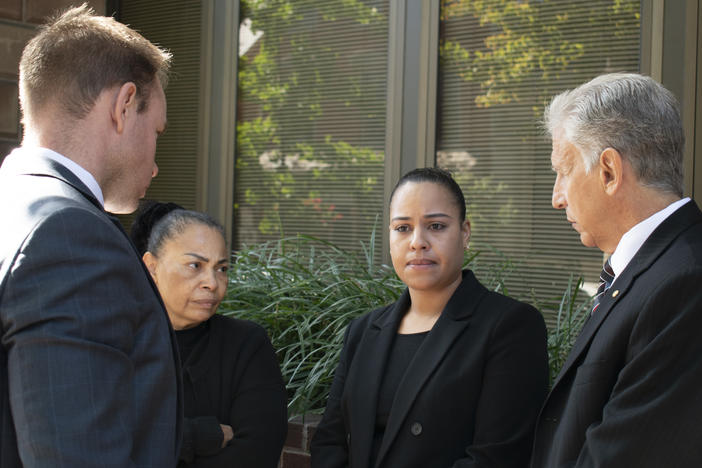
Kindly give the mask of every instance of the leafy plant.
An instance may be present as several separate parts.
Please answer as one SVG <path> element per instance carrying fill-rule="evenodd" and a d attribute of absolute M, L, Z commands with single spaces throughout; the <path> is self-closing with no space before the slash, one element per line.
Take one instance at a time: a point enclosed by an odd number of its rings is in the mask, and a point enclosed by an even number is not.
<path fill-rule="evenodd" d="M 354 255 L 324 240 L 302 235 L 243 248 L 235 254 L 232 264 L 227 296 L 220 307 L 221 313 L 257 322 L 266 328 L 280 359 L 282 373 L 289 392 L 289 410 L 290 416 L 323 410 L 343 341 L 345 328 L 353 318 L 396 300 L 404 287 L 391 268 L 378 264 L 374 258 L 374 235 L 368 245 L 363 245 L 362 255 Z"/>
<path fill-rule="evenodd" d="M 323 412 L 338 360 L 346 327 L 352 319 L 396 300 L 405 287 L 391 267 L 380 264 L 374 256 L 376 235 L 373 231 L 368 244 L 362 244 L 360 252 L 349 252 L 328 241 L 302 235 L 245 247 L 235 253 L 232 261 L 227 295 L 220 307 L 220 313 L 254 321 L 265 327 L 279 356 L 282 374 L 289 393 L 289 416 Z M 557 309 L 557 327 L 550 332 L 548 340 L 551 376 L 556 376 L 589 310 L 589 298 L 580 298 L 581 279 L 574 282 L 572 277 Z M 464 263 L 475 270 L 487 288 L 506 294 L 504 279 L 515 267 L 504 255 L 500 262 L 483 265 L 478 261 L 481 251 L 468 251 Z"/>
<path fill-rule="evenodd" d="M 592 303 L 592 297 L 582 294 L 583 278 L 581 277 L 576 280 L 571 276 L 556 311 L 556 326 L 548 333 L 548 346 L 549 360 L 550 382 L 553 383 L 564 363 L 582 327 L 590 314 Z"/>

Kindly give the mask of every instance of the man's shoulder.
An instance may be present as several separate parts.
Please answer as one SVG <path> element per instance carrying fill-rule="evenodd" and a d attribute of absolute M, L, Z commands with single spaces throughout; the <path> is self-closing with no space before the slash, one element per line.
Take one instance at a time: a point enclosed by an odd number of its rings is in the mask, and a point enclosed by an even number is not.
<path fill-rule="evenodd" d="M 28 213 L 36 217 L 44 215 L 64 206 L 71 207 L 85 207 L 96 213 L 103 211 L 93 203 L 80 191 L 73 185 L 66 180 L 50 174 L 35 173 L 31 174 L 17 173 L 19 174 L 6 174 L 0 178 L 0 212 L 4 217 Z"/>
<path fill-rule="evenodd" d="M 57 180 L 39 177 L 26 176 L 22 178 L 24 183 L 13 188 L 7 186 L 0 188 L 0 217 L 3 221 L 3 228 L 0 232 L 0 258 L 5 258 L 31 238 L 43 238 L 46 234 L 57 235 L 65 234 L 72 236 L 76 233 L 86 235 L 99 232 L 101 225 L 110 221 L 102 211 L 68 186 Z"/>
<path fill-rule="evenodd" d="M 695 203 L 691 201 L 674 212 L 653 231 L 643 244 L 630 263 L 624 271 L 624 275 L 654 274 L 659 275 L 664 272 L 675 271 L 702 266 L 702 214 Z"/>
<path fill-rule="evenodd" d="M 683 266 L 688 267 L 702 267 L 702 216 L 698 218 L 695 216 L 690 219 L 690 223 L 679 226 L 677 232 L 673 231 L 672 239 L 669 245 L 658 259 L 652 263 L 652 268 L 668 268 L 679 269 Z M 655 238 L 653 234 L 650 238 Z"/>
<path fill-rule="evenodd" d="M 86 234 L 93 232 L 110 219 L 106 214 L 79 194 L 75 195 L 71 193 L 58 190 L 51 193 L 47 192 L 30 194 L 6 194 L 0 202 L 0 215 L 7 227 L 0 236 L 4 245 L 13 245 L 12 239 L 3 236 L 19 237 L 23 238 L 36 231 L 54 230 L 56 234 L 78 230 Z"/>

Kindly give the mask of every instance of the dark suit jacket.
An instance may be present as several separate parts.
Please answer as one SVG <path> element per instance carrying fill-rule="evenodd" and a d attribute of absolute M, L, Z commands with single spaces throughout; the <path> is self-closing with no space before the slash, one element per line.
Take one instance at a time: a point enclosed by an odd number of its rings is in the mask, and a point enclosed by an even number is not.
<path fill-rule="evenodd" d="M 208 334 L 200 339 L 183 365 L 185 408 L 185 428 L 180 467 L 206 468 L 225 467 L 258 468 L 276 468 L 287 431 L 287 396 L 276 355 L 264 329 L 253 322 L 215 315 L 208 322 Z M 234 438 L 227 447 L 221 450 L 222 434 L 219 424 L 227 424 L 233 428 Z"/>
<path fill-rule="evenodd" d="M 172 467 L 176 465 L 182 415 L 177 351 L 167 315 L 158 294 L 130 241 L 115 219 L 108 216 L 81 181 L 61 165 L 45 158 L 9 155 L 0 169 L 0 332 L 0 467 L 67 467 Z"/>
<path fill-rule="evenodd" d="M 698 467 L 702 466 L 702 342 L 699 335 L 702 330 L 702 215 L 693 201 L 676 211 L 653 232 L 604 296 L 597 310 L 584 326 L 541 411 L 536 431 L 532 467 L 538 467 Z"/>
<path fill-rule="evenodd" d="M 492 467 L 498 468 L 523 467 L 528 464 L 535 419 L 547 391 L 548 379 L 545 326 L 541 315 L 532 307 L 487 290 L 475 278 L 472 272 L 465 270 L 463 280 L 434 326 L 421 345 L 401 382 L 390 413 L 376 466 L 405 468 Z M 378 392 L 389 350 L 401 319 L 411 302 L 406 290 L 398 301 L 355 320 L 349 326 L 324 416 L 316 431 L 312 445 L 312 467 L 331 468 L 341 467 L 364 468 L 368 466 L 374 429 Z"/>

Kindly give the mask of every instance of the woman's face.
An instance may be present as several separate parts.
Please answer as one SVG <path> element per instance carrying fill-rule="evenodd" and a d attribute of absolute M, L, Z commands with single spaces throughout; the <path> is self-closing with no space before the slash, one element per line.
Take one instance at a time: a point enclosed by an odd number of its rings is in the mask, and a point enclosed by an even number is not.
<path fill-rule="evenodd" d="M 391 202 L 390 211 L 390 250 L 393 266 L 400 279 L 411 289 L 417 291 L 440 292 L 460 281 L 464 250 L 470 237 L 470 225 L 468 220 L 461 222 L 458 206 L 448 189 L 436 183 L 430 182 L 407 182 L 397 189 Z"/>
<path fill-rule="evenodd" d="M 164 242 L 158 257 L 149 252 L 144 253 L 144 261 L 154 280 L 163 298 L 170 319 L 174 329 L 178 330 L 192 327 L 207 320 L 214 314 L 226 291 L 227 279 L 228 257 L 223 236 L 217 230 L 199 223 L 191 223 L 183 232 Z"/>

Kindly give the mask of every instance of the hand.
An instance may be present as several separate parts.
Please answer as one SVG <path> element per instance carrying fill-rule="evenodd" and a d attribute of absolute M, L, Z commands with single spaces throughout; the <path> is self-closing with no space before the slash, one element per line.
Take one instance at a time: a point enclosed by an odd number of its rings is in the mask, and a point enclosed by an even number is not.
<path fill-rule="evenodd" d="M 223 438 L 222 447 L 223 448 L 232 440 L 233 436 L 233 431 L 232 427 L 228 425 L 220 424 L 221 429 L 223 434 Z"/>

